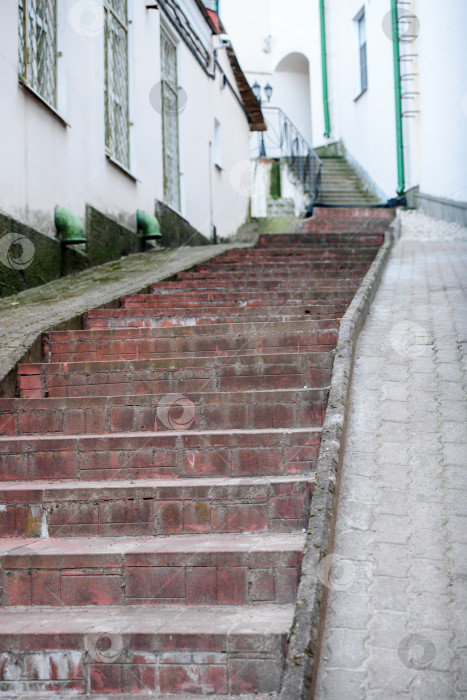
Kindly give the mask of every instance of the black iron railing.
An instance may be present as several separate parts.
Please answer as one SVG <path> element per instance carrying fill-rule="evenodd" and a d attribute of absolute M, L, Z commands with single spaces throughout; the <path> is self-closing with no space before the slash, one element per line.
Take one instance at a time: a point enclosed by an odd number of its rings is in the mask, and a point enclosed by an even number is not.
<path fill-rule="evenodd" d="M 268 129 L 263 136 L 264 147 L 267 157 L 285 159 L 291 172 L 302 184 L 312 203 L 318 200 L 321 181 L 321 160 L 303 136 L 281 108 L 263 105 L 262 109 Z M 261 149 L 261 143 L 258 148 Z"/>

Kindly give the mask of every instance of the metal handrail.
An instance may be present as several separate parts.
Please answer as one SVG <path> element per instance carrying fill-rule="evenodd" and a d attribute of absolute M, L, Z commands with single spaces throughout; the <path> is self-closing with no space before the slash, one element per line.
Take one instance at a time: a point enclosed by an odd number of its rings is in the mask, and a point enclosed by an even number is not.
<path fill-rule="evenodd" d="M 305 138 L 281 108 L 263 105 L 262 109 L 268 129 L 265 134 L 268 156 L 284 158 L 288 164 L 290 169 L 299 179 L 313 202 L 318 201 L 321 180 L 322 162 Z"/>

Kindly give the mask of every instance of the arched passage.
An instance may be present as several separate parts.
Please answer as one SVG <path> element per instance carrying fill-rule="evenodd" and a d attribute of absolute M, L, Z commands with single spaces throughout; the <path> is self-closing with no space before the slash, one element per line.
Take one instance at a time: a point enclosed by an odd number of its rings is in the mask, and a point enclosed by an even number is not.
<path fill-rule="evenodd" d="M 274 92 L 272 102 L 283 110 L 310 144 L 312 144 L 311 100 L 309 66 L 309 61 L 303 53 L 293 52 L 282 58 L 275 68 L 273 79 Z"/>

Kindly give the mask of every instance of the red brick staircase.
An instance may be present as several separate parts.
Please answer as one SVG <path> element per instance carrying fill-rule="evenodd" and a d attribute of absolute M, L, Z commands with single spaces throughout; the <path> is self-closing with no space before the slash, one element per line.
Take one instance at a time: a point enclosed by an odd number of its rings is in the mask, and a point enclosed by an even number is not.
<path fill-rule="evenodd" d="M 87 312 L 82 331 L 49 332 L 44 339 L 44 363 L 18 366 L 19 398 L 0 399 L 0 554 L 1 560 L 0 693 L 13 695 L 142 694 L 163 698 L 279 693 L 292 625 L 316 461 L 318 456 L 339 321 L 380 247 L 392 215 L 382 210 L 323 210 L 304 223 L 300 234 L 262 235 L 255 248 L 233 250 L 169 281 L 155 283 L 148 294 L 125 296 L 119 309 L 98 309 Z"/>

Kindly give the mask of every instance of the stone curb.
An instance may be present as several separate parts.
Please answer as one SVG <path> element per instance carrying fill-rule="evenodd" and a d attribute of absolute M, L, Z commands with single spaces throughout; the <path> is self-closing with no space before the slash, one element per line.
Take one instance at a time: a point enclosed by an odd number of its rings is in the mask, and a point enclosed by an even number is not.
<path fill-rule="evenodd" d="M 346 414 L 345 410 L 349 393 L 353 362 L 357 339 L 364 324 L 382 277 L 393 242 L 389 240 L 382 246 L 354 298 L 341 321 L 336 349 L 329 396 L 316 472 L 316 478 L 310 510 L 310 517 L 297 599 L 281 693 L 280 700 L 308 700 L 314 696 L 314 684 L 319 661 L 320 645 L 325 616 L 328 589 L 320 579 L 318 568 L 320 561 L 332 551 L 336 483 L 340 475 Z M 397 218 L 392 225 L 393 231 L 392 238 L 397 238 L 401 219 Z"/>

